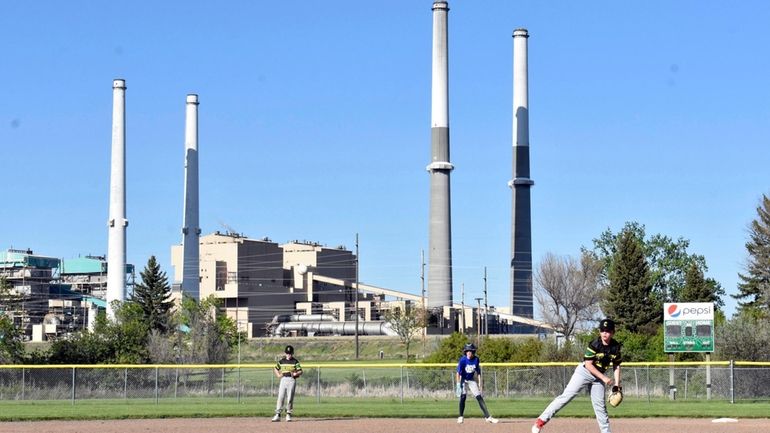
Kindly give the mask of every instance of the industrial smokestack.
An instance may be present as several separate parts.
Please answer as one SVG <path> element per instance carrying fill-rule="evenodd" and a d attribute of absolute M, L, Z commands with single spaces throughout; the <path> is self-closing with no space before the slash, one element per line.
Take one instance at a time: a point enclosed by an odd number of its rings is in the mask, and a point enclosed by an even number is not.
<path fill-rule="evenodd" d="M 516 29 L 513 33 L 513 52 L 514 58 L 513 89 L 513 179 L 508 183 L 512 190 L 511 274 L 511 295 L 510 302 L 512 314 L 530 318 L 533 317 L 531 220 L 530 188 L 535 183 L 530 179 L 529 152 L 528 89 L 527 41 L 529 36 L 526 29 Z"/>
<path fill-rule="evenodd" d="M 450 208 L 450 174 L 453 169 L 450 159 L 449 148 L 448 95 L 448 3 L 444 1 L 435 1 L 432 6 L 433 16 L 432 98 L 431 109 L 431 162 L 427 167 L 430 177 L 429 253 L 428 296 L 427 307 L 432 309 L 452 305 L 451 217 Z"/>
<path fill-rule="evenodd" d="M 184 193 L 183 240 L 182 289 L 183 293 L 195 299 L 199 299 L 199 238 L 201 231 L 199 227 L 199 187 L 198 164 L 198 94 L 188 94 L 186 100 L 185 147 L 185 180 Z"/>
<path fill-rule="evenodd" d="M 125 170 L 125 80 L 115 79 L 113 83 L 113 110 L 110 190 L 108 244 L 108 270 L 106 300 L 108 318 L 114 319 L 112 301 L 124 301 L 126 294 L 125 270 L 126 266 L 126 228 L 128 224 L 126 217 Z"/>

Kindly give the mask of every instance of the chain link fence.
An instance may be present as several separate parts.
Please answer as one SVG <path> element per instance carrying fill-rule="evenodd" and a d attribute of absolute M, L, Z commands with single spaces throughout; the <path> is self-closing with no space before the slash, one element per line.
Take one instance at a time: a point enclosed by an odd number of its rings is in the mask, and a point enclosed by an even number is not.
<path fill-rule="evenodd" d="M 274 375 L 272 365 L 250 365 L 106 366 L 0 366 L 0 400 L 70 400 L 101 399 L 146 399 L 165 400 L 199 398 L 219 398 L 240 401 L 241 397 L 276 396 L 278 380 Z M 622 383 L 626 398 L 646 399 L 725 400 L 733 402 L 743 400 L 770 400 L 770 363 L 723 362 L 707 365 L 703 363 L 670 364 L 658 363 L 625 363 L 622 370 Z M 319 402 L 324 398 L 339 397 L 411 399 L 415 398 L 454 399 L 455 366 L 450 364 L 362 364 L 316 365 L 308 364 L 298 382 L 296 394 L 316 398 Z M 497 364 L 483 366 L 484 395 L 488 398 L 524 399 L 530 397 L 552 397 L 561 393 L 576 367 L 575 363 L 549 364 Z"/>

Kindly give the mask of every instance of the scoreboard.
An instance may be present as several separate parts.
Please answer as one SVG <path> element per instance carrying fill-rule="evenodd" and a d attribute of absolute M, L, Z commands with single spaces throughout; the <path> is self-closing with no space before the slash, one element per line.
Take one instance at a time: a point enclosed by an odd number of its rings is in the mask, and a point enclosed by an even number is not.
<path fill-rule="evenodd" d="M 668 353 L 691 352 L 714 352 L 714 303 L 664 303 L 664 351 Z"/>

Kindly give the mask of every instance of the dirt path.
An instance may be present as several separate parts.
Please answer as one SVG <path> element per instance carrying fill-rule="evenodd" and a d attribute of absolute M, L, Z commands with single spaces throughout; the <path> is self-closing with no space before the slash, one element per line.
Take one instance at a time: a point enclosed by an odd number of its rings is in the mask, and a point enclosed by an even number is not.
<path fill-rule="evenodd" d="M 351 419 L 297 418 L 292 422 L 271 423 L 268 418 L 229 418 L 181 419 L 168 419 L 85 421 L 0 422 L 0 433 L 221 433 L 252 433 L 263 432 L 318 433 L 328 432 L 341 433 L 470 433 L 482 430 L 486 432 L 529 433 L 532 419 L 503 419 L 495 425 L 485 423 L 479 418 L 466 419 L 463 425 L 456 424 L 455 419 Z M 733 423 L 715 423 L 708 419 L 647 418 L 643 419 L 615 419 L 611 421 L 614 433 L 754 433 L 770 431 L 770 419 L 743 419 Z M 554 418 L 542 433 L 598 433 L 598 427 L 594 419 Z"/>

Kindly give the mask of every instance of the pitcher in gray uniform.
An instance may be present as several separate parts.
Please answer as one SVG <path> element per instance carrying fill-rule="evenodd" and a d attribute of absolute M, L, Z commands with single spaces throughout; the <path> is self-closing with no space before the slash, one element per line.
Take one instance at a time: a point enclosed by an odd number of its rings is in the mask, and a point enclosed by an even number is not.
<path fill-rule="evenodd" d="M 280 417 L 285 403 L 286 417 L 287 422 L 292 421 L 293 405 L 294 395 L 296 384 L 296 378 L 300 377 L 303 372 L 299 360 L 293 357 L 294 353 L 294 349 L 292 345 L 287 345 L 284 351 L 285 357 L 279 360 L 276 365 L 274 371 L 275 375 L 280 378 L 277 402 L 274 416 L 271 421 L 276 422 L 280 421 Z"/>
<path fill-rule="evenodd" d="M 620 386 L 621 344 L 612 338 L 615 332 L 615 322 L 610 319 L 605 319 L 600 322 L 599 329 L 599 338 L 591 341 L 585 351 L 583 363 L 579 364 L 562 394 L 554 399 L 537 419 L 531 429 L 532 433 L 540 433 L 544 426 L 554 415 L 574 398 L 582 389 L 589 387 L 593 407 L 601 433 L 611 433 L 605 398 L 606 393 L 605 387 L 613 384 L 613 379 L 604 374 L 610 366 L 612 366 L 615 386 Z"/>

